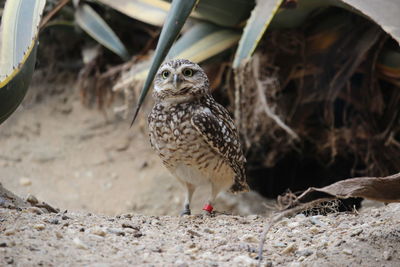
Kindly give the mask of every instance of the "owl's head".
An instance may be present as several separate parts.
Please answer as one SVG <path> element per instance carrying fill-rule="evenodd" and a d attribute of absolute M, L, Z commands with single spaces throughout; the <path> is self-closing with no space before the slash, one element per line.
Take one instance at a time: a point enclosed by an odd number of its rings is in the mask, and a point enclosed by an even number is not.
<path fill-rule="evenodd" d="M 185 59 L 175 59 L 162 64 L 157 73 L 154 80 L 154 84 L 153 97 L 158 101 L 166 101 L 172 103 L 178 103 L 189 102 L 192 100 L 208 93 L 209 83 L 207 76 L 201 67 L 195 63 Z"/>

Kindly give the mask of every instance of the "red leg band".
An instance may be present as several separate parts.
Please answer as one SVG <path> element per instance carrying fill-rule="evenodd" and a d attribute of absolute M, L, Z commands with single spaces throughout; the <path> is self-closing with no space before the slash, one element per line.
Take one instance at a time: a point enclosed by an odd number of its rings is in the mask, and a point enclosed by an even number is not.
<path fill-rule="evenodd" d="M 206 204 L 203 206 L 203 210 L 204 210 L 210 213 L 212 212 L 213 208 L 210 204 Z"/>

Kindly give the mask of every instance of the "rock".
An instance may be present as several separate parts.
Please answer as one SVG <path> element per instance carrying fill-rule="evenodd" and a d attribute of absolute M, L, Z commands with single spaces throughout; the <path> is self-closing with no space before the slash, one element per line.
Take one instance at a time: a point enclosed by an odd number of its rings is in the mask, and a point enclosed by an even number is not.
<path fill-rule="evenodd" d="M 16 228 L 12 228 L 4 231 L 4 235 L 10 236 L 8 235 L 16 235 L 14 234 L 18 231 L 14 229 Z"/>
<path fill-rule="evenodd" d="M 300 223 L 298 222 L 290 222 L 292 223 L 288 223 L 287 226 L 288 227 L 292 229 L 294 228 L 298 228 L 300 225 Z"/>
<path fill-rule="evenodd" d="M 188 228 L 187 233 L 192 236 L 201 237 L 201 235 L 197 232 L 193 230 L 189 229 Z"/>
<path fill-rule="evenodd" d="M 114 234 L 116 234 L 118 236 L 125 236 L 125 231 L 121 229 L 115 228 L 107 228 L 107 232 Z"/>
<path fill-rule="evenodd" d="M 4 241 L 0 241 L 0 247 L 7 247 L 8 246 L 6 242 Z"/>
<path fill-rule="evenodd" d="M 388 261 L 392 259 L 392 257 L 391 253 L 392 255 L 391 251 L 385 251 L 384 250 L 383 255 L 384 260 L 387 260 Z"/>
<path fill-rule="evenodd" d="M 63 236 L 60 232 L 56 231 L 55 234 L 55 235 L 57 238 L 58 239 L 64 238 L 63 237 Z"/>
<path fill-rule="evenodd" d="M 250 243 L 257 243 L 259 242 L 257 238 L 253 235 L 249 234 L 246 234 L 242 236 L 242 241 L 244 241 Z"/>
<path fill-rule="evenodd" d="M 354 252 L 350 249 L 346 249 L 348 248 L 344 249 L 343 248 L 343 253 L 347 255 L 352 255 L 353 253 Z"/>
<path fill-rule="evenodd" d="M 130 219 L 134 216 L 130 213 L 126 213 L 128 214 L 122 214 L 121 217 L 123 218 Z"/>
<path fill-rule="evenodd" d="M 314 234 L 315 234 L 319 233 L 321 229 L 317 227 L 314 226 L 310 228 L 309 231 Z"/>
<path fill-rule="evenodd" d="M 245 217 L 250 220 L 255 220 L 259 218 L 259 215 L 249 215 Z"/>
<path fill-rule="evenodd" d="M 23 178 L 20 178 L 19 182 L 21 186 L 30 186 L 32 183 L 30 179 L 25 177 L 21 177 Z"/>
<path fill-rule="evenodd" d="M 326 225 L 326 223 L 323 223 L 323 222 L 319 220 L 319 216 L 311 216 L 313 217 L 309 217 L 311 218 L 309 219 L 312 224 L 322 227 L 325 227 Z"/>
<path fill-rule="evenodd" d="M 95 227 L 89 230 L 91 231 L 88 231 L 92 234 L 97 235 L 103 237 L 106 235 L 106 231 L 103 228 L 99 227 Z"/>
<path fill-rule="evenodd" d="M 307 257 L 313 254 L 314 252 L 314 251 L 306 249 L 302 250 L 300 250 L 296 251 L 296 255 L 301 256 Z"/>
<path fill-rule="evenodd" d="M 38 199 L 33 195 L 32 194 L 28 194 L 26 198 L 26 201 L 33 205 L 35 205 L 39 203 Z"/>
<path fill-rule="evenodd" d="M 288 245 L 285 243 L 281 242 L 277 242 L 272 245 L 274 247 L 285 247 Z"/>
<path fill-rule="evenodd" d="M 360 235 L 363 231 L 364 230 L 360 228 L 355 230 L 349 235 L 352 237 Z"/>
<path fill-rule="evenodd" d="M 77 237 L 76 237 L 73 239 L 73 243 L 77 248 L 82 249 L 83 249 L 87 250 L 88 248 L 88 246 L 81 240 Z"/>
<path fill-rule="evenodd" d="M 128 223 L 124 222 L 126 223 L 122 223 L 122 227 L 125 228 L 129 228 L 139 231 L 140 229 L 140 227 L 139 226 Z"/>
<path fill-rule="evenodd" d="M 298 259 L 299 262 L 301 262 L 305 260 L 305 256 L 300 256 Z"/>
<path fill-rule="evenodd" d="M 190 255 L 195 254 L 198 252 L 199 252 L 199 248 L 195 247 L 190 249 L 189 249 L 184 252 L 184 254 Z"/>
<path fill-rule="evenodd" d="M 239 256 L 235 256 L 237 257 L 233 258 L 233 263 L 238 266 L 254 266 L 254 267 L 258 265 L 258 261 L 249 257 L 245 255 L 241 255 Z"/>
<path fill-rule="evenodd" d="M 28 212 L 33 213 L 39 215 L 43 214 L 43 210 L 37 207 L 30 207 L 25 210 Z"/>
<path fill-rule="evenodd" d="M 187 267 L 189 266 L 188 263 L 187 263 L 180 259 L 179 258 L 176 262 L 175 260 L 175 266 L 180 267 Z"/>
<path fill-rule="evenodd" d="M 297 247 L 295 243 L 292 243 L 290 244 L 284 249 L 282 251 L 283 254 L 289 254 L 294 252 L 295 250 L 296 252 Z"/>
<path fill-rule="evenodd" d="M 208 228 L 204 228 L 203 231 L 206 233 L 210 234 L 214 234 L 216 232 L 213 230 Z"/>
<path fill-rule="evenodd" d="M 51 218 L 53 219 L 49 220 L 49 223 L 52 224 L 59 224 L 59 220 L 56 218 Z"/>
<path fill-rule="evenodd" d="M 45 225 L 43 224 L 36 224 L 32 227 L 35 229 L 40 231 L 45 229 Z"/>

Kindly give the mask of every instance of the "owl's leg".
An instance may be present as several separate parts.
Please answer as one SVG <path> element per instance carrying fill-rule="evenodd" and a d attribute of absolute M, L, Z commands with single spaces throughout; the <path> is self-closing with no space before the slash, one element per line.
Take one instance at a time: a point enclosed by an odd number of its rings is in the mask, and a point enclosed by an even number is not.
<path fill-rule="evenodd" d="M 220 187 L 216 184 L 212 183 L 211 186 L 211 194 L 207 202 L 203 207 L 203 214 L 210 215 L 213 210 L 213 205 L 215 200 L 217 196 L 220 191 Z"/>
<path fill-rule="evenodd" d="M 195 187 L 194 185 L 189 183 L 185 183 L 186 191 L 185 199 L 184 203 L 184 207 L 183 210 L 180 215 L 182 216 L 185 215 L 189 215 L 191 214 L 190 205 L 191 199 L 195 189 Z"/>

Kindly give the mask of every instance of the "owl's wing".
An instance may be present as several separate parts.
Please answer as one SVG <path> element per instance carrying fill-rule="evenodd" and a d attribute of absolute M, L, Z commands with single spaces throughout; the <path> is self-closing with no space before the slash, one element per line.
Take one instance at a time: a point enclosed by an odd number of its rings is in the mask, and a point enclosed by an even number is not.
<path fill-rule="evenodd" d="M 235 172 L 234 183 L 230 190 L 234 192 L 243 191 L 248 191 L 248 186 L 246 182 L 245 168 L 244 166 L 246 161 L 242 151 L 237 132 L 233 122 L 228 113 L 224 108 L 217 103 L 218 107 L 217 116 L 213 114 L 212 110 L 207 108 L 202 111 L 195 114 L 191 119 L 192 124 L 201 134 L 205 140 L 218 154 L 222 156 Z"/>

